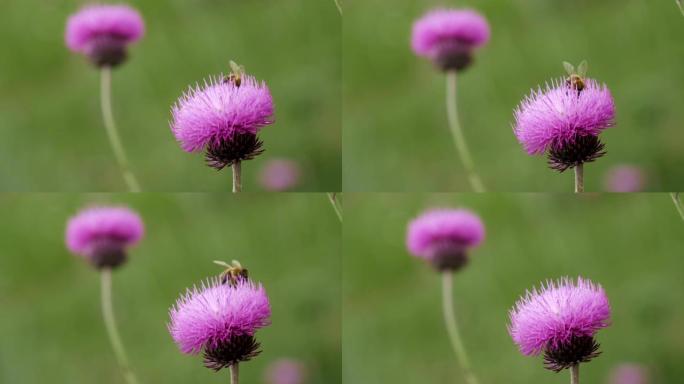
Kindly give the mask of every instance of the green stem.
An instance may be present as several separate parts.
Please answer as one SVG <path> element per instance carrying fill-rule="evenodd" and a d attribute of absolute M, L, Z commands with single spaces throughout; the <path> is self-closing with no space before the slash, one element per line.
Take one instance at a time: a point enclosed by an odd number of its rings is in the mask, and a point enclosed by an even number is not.
<path fill-rule="evenodd" d="M 575 176 L 575 193 L 579 193 L 584 192 L 584 171 L 583 164 L 579 164 L 574 168 Z"/>
<path fill-rule="evenodd" d="M 343 220 L 342 208 L 337 198 L 337 194 L 336 193 L 329 192 L 327 195 L 330 202 L 338 218 L 342 224 Z"/>
<path fill-rule="evenodd" d="M 343 13 L 342 8 L 339 0 L 334 0 L 336 6 L 341 16 Z"/>
<path fill-rule="evenodd" d="M 576 365 L 571 366 L 570 371 L 571 380 L 571 384 L 579 384 L 579 364 L 574 364 Z"/>
<path fill-rule="evenodd" d="M 138 182 L 131 170 L 117 130 L 112 111 L 111 92 L 111 68 L 106 66 L 101 68 L 101 108 L 106 132 L 117 162 L 120 168 L 126 183 L 130 192 L 140 192 L 140 187 Z"/>
<path fill-rule="evenodd" d="M 456 84 L 457 76 L 456 71 L 449 71 L 446 75 L 446 106 L 449 125 L 457 151 L 459 154 L 472 188 L 476 192 L 485 192 L 484 185 L 475 171 L 474 164 L 467 145 L 465 139 L 458 117 L 456 90 Z"/>
<path fill-rule="evenodd" d="M 442 284 L 443 314 L 445 323 L 452 347 L 455 353 L 459 363 L 464 373 L 467 384 L 479 384 L 477 379 L 472 371 L 468 357 L 459 332 L 455 316 L 453 301 L 453 272 L 442 272 Z"/>
<path fill-rule="evenodd" d="M 684 209 L 679 198 L 679 193 L 670 193 L 671 197 L 676 208 L 683 221 L 684 219 Z"/>
<path fill-rule="evenodd" d="M 676 3 L 682 14 L 683 16 L 684 14 L 684 5 L 683 5 L 681 0 L 676 0 Z"/>
<path fill-rule="evenodd" d="M 103 317 L 105 325 L 116 359 L 125 379 L 128 384 L 137 384 L 138 380 L 132 371 L 130 367 L 129 361 L 116 325 L 112 302 L 112 272 L 110 268 L 103 268 L 101 271 L 101 296 Z"/>
<path fill-rule="evenodd" d="M 232 191 L 233 193 L 237 193 L 242 191 L 241 170 L 241 161 L 237 161 L 232 164 L 232 176 L 233 184 Z"/>
<path fill-rule="evenodd" d="M 231 384 L 239 384 L 239 366 L 236 362 L 236 364 L 232 365 L 229 367 L 231 379 Z"/>

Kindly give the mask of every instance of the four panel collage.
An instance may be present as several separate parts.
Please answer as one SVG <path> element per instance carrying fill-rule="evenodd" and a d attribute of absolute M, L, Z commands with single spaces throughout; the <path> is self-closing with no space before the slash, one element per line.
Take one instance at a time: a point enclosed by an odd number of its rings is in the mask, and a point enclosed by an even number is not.
<path fill-rule="evenodd" d="M 1 0 L 0 17 L 0 384 L 66 383 L 131 384 L 160 383 L 301 384 L 495 384 L 508 383 L 637 384 L 679 383 L 684 375 L 684 175 L 684 50 L 684 3 L 677 0 L 519 0 Z"/>

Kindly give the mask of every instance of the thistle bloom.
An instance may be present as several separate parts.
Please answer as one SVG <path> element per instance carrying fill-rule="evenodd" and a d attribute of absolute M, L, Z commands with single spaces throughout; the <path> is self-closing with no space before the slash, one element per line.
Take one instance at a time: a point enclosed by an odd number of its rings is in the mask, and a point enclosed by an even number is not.
<path fill-rule="evenodd" d="M 270 364 L 266 371 L 265 380 L 266 384 L 302 384 L 305 382 L 306 374 L 306 368 L 301 362 L 290 359 L 280 359 Z"/>
<path fill-rule="evenodd" d="M 409 223 L 406 242 L 408 250 L 415 256 L 429 262 L 437 269 L 441 271 L 448 270 L 458 270 L 468 262 L 467 250 L 477 246 L 483 241 L 485 232 L 484 225 L 478 216 L 468 210 L 460 209 L 442 209 L 428 211 Z"/>
<path fill-rule="evenodd" d="M 206 151 L 207 164 L 217 169 L 221 169 L 234 163 L 250 159 L 263 152 L 262 143 L 257 137 L 258 132 L 264 127 L 273 123 L 274 106 L 271 94 L 265 83 L 257 81 L 254 77 L 244 75 L 237 81 L 229 77 L 212 77 L 201 86 L 190 87 L 172 108 L 172 117 L 171 130 L 183 150 L 189 152 Z"/>
<path fill-rule="evenodd" d="M 625 165 L 621 165 L 610 169 L 606 177 L 606 189 L 611 192 L 619 192 L 623 193 L 638 192 L 642 191 L 644 187 L 646 178 L 644 173 L 641 168 L 635 166 Z"/>
<path fill-rule="evenodd" d="M 648 372 L 646 368 L 640 365 L 631 363 L 623 363 L 614 368 L 610 377 L 610 384 L 647 384 L 650 382 Z"/>
<path fill-rule="evenodd" d="M 99 67 L 107 66 L 112 67 L 119 65 L 126 59 L 128 45 L 137 41 L 144 35 L 145 29 L 142 17 L 136 10 L 126 5 L 88 5 L 69 17 L 66 28 L 65 39 L 68 48 L 77 53 L 85 54 L 93 64 Z"/>
<path fill-rule="evenodd" d="M 143 222 L 137 213 L 125 207 L 94 207 L 82 211 L 68 221 L 66 232 L 66 245 L 70 251 L 85 258 L 97 268 L 110 268 L 119 266 L 127 260 L 126 248 L 135 245 L 142 237 L 144 233 Z"/>
<path fill-rule="evenodd" d="M 260 353 L 259 345 L 254 336 L 256 330 L 269 325 L 271 312 L 269 301 L 263 286 L 245 278 L 240 278 L 233 284 L 223 283 L 220 278 L 214 278 L 202 283 L 200 288 L 194 287 L 181 296 L 170 310 L 170 322 L 167 329 L 183 354 L 194 354 L 203 352 L 205 366 L 217 371 L 251 359 Z"/>
<path fill-rule="evenodd" d="M 612 95 L 606 86 L 592 79 L 585 79 L 583 88 L 579 90 L 569 85 L 564 78 L 546 85 L 544 89 L 540 88 L 525 97 L 514 113 L 515 117 L 514 133 L 528 154 L 537 155 L 548 152 L 549 164 L 551 168 L 561 171 L 578 166 L 586 162 L 591 162 L 605 154 L 603 145 L 597 136 L 604 130 L 614 126 L 615 112 L 615 105 Z"/>
<path fill-rule="evenodd" d="M 579 276 L 576 282 L 568 278 L 563 278 L 557 281 L 549 281 L 539 290 L 534 288 L 518 301 L 510 312 L 510 324 L 507 330 L 523 355 L 537 355 L 544 351 L 545 367 L 556 372 L 591 360 L 599 354 L 599 347 L 594 337 L 597 331 L 609 325 L 611 311 L 607 296 L 601 286 Z"/>
<path fill-rule="evenodd" d="M 298 184 L 300 177 L 301 171 L 297 163 L 293 161 L 285 159 L 274 159 L 267 163 L 262 170 L 259 179 L 261 184 L 266 190 L 273 191 L 283 191 L 290 190 Z"/>
<path fill-rule="evenodd" d="M 476 11 L 465 9 L 437 9 L 429 12 L 414 23 L 412 32 L 411 45 L 414 52 L 418 55 L 430 59 L 443 71 L 455 70 L 460 71 L 466 68 L 472 61 L 472 52 L 477 48 L 482 46 L 488 42 L 490 37 L 489 25 L 484 17 Z"/>

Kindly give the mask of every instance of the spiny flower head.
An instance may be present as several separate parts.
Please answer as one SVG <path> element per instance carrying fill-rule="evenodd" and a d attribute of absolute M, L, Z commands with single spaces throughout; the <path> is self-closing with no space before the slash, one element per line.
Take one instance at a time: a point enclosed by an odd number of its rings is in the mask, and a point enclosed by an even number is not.
<path fill-rule="evenodd" d="M 598 346 L 593 340 L 595 333 L 610 324 L 611 309 L 604 288 L 578 276 L 576 282 L 566 277 L 556 281 L 549 281 L 538 290 L 534 288 L 518 301 L 509 313 L 510 318 L 509 333 L 521 352 L 526 355 L 537 355 L 544 351 L 551 369 L 568 367 L 557 362 L 559 352 L 562 363 L 576 363 L 586 361 L 581 359 L 596 356 Z M 568 360 L 567 352 L 572 355 Z"/>
<path fill-rule="evenodd" d="M 144 225 L 139 215 L 127 207 L 94 207 L 83 210 L 68 220 L 66 232 L 66 245 L 70 251 L 84 257 L 98 267 L 116 267 L 125 261 L 125 248 L 136 244 L 142 237 L 144 233 Z"/>
<path fill-rule="evenodd" d="M 480 218 L 472 212 L 464 209 L 435 209 L 424 213 L 409 223 L 407 233 L 406 243 L 409 251 L 415 256 L 427 260 L 440 270 L 449 269 L 455 270 L 461 268 L 467 261 L 466 251 L 470 248 L 478 246 L 483 240 L 485 232 L 484 226 Z"/>
<path fill-rule="evenodd" d="M 98 66 L 106 65 L 113 66 L 120 64 L 126 58 L 126 46 L 137 41 L 144 35 L 145 29 L 142 17 L 136 10 L 129 6 L 121 4 L 122 5 L 87 5 L 69 17 L 66 28 L 65 39 L 68 48 L 75 52 L 85 54 Z"/>
<path fill-rule="evenodd" d="M 540 154 L 552 150 L 559 150 L 566 146 L 571 145 L 579 138 L 590 136 L 596 137 L 604 130 L 614 126 L 615 112 L 615 104 L 609 89 L 604 85 L 592 79 L 586 79 L 582 90 L 578 91 L 568 86 L 565 79 L 551 81 L 552 82 L 526 96 L 514 112 L 515 118 L 514 132 L 518 140 L 530 155 Z"/>
<path fill-rule="evenodd" d="M 242 336 L 253 336 L 256 330 L 270 324 L 271 311 L 269 301 L 265 290 L 261 284 L 256 284 L 248 279 L 241 279 L 234 284 L 223 284 L 219 278 L 210 278 L 199 287 L 194 287 L 181 296 L 170 310 L 170 322 L 168 326 L 169 332 L 181 351 L 187 354 L 196 354 L 204 350 L 212 350 L 229 347 L 236 339 Z"/>
<path fill-rule="evenodd" d="M 265 83 L 257 81 L 254 77 L 244 74 L 239 83 L 230 80 L 224 76 L 212 77 L 201 86 L 190 87 L 176 103 L 172 109 L 172 118 L 171 129 L 182 149 L 188 152 L 201 151 L 213 146 L 219 146 L 223 143 L 233 141 L 236 135 L 244 134 L 255 135 L 264 127 L 273 123 L 274 106 L 271 94 Z"/>
<path fill-rule="evenodd" d="M 490 37 L 490 31 L 489 26 L 484 16 L 473 10 L 465 9 L 437 9 L 429 12 L 415 22 L 413 28 L 411 42 L 412 49 L 417 55 L 429 58 L 443 70 L 461 70 L 468 66 L 472 59 L 471 55 L 473 50 L 487 43 Z"/>

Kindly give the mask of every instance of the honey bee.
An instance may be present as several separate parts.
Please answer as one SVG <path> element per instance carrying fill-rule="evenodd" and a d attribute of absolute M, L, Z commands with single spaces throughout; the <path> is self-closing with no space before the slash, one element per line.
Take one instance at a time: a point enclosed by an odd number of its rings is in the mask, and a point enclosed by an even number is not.
<path fill-rule="evenodd" d="M 586 60 L 583 60 L 577 67 L 577 69 L 571 64 L 567 62 L 563 62 L 563 66 L 568 74 L 568 78 L 566 80 L 566 85 L 571 88 L 577 90 L 578 94 L 585 88 L 585 81 L 586 73 L 588 68 L 588 64 Z"/>
<path fill-rule="evenodd" d="M 242 78 L 245 72 L 244 66 L 239 65 L 233 61 L 230 61 L 229 64 L 231 71 L 229 75 L 225 76 L 224 82 L 233 83 L 237 87 L 241 87 Z"/>
<path fill-rule="evenodd" d="M 248 270 L 241 265 L 237 260 L 233 260 L 231 264 L 221 261 L 214 261 L 215 264 L 222 266 L 226 268 L 220 275 L 221 283 L 224 284 L 228 284 L 235 287 L 240 280 L 248 278 Z"/>

